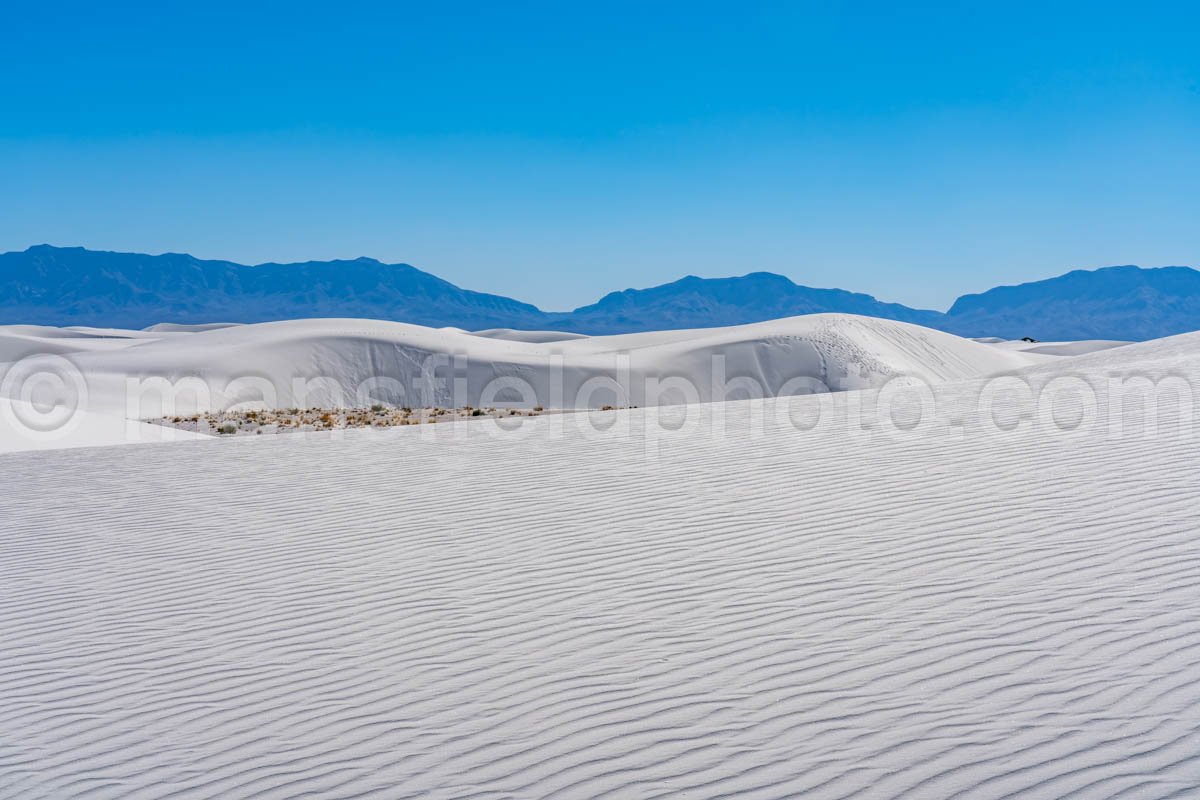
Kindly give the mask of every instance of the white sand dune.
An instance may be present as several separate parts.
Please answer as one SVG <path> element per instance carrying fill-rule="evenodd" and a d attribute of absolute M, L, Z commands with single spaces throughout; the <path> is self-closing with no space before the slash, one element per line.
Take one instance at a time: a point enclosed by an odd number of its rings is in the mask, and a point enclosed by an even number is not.
<path fill-rule="evenodd" d="M 116 332 L 12 329 L 0 333 L 0 357 L 12 362 L 36 352 L 64 355 L 87 383 L 86 411 L 94 416 L 119 417 L 121 425 L 85 425 L 88 436 L 30 440 L 11 430 L 0 435 L 0 450 L 99 444 L 100 431 L 124 432 L 123 421 L 223 409 L 251 402 L 273 408 L 363 406 L 378 402 L 422 407 L 509 405 L 552 408 L 623 407 L 875 388 L 900 375 L 933 383 L 1010 371 L 1044 361 L 1048 356 L 1012 352 L 906 323 L 846 315 L 813 315 L 735 327 L 590 337 L 545 332 L 487 331 L 472 333 L 382 321 L 326 319 L 215 326 L 156 326 L 156 331 Z"/>
<path fill-rule="evenodd" d="M 117 350 L 154 341 L 178 337 L 185 330 L 139 331 L 121 329 L 74 326 L 62 328 L 36 325 L 0 325 L 0 366 L 32 355 L 45 354 L 63 355 L 77 353 Z M 191 326 L 201 328 L 206 326 Z"/>
<path fill-rule="evenodd" d="M 1076 371 L 1085 375 L 1100 375 L 1110 371 L 1117 375 L 1139 373 L 1162 375 L 1173 372 L 1183 376 L 1190 376 L 1191 360 L 1196 352 L 1199 333 L 1188 333 L 1150 341 L 1122 344 L 1118 347 L 1094 349 L 1063 361 L 1045 360 L 1024 370 L 1033 373 L 1047 373 Z"/>
<path fill-rule="evenodd" d="M 582 334 L 557 331 L 527 331 L 504 328 L 497 328 L 484 330 L 472 331 L 472 335 L 479 336 L 487 338 L 534 343 L 546 343 L 579 339 L 588 337 Z"/>
<path fill-rule="evenodd" d="M 39 427 L 38 423 L 46 418 L 46 411 L 37 404 L 17 399 L 4 398 L 3 415 L 0 419 L 0 433 L 7 431 L 7 435 L 0 435 L 0 454 L 37 449 L 86 448 L 131 443 L 159 443 L 198 440 L 212 438 L 201 434 L 126 418 L 117 413 L 105 413 L 83 410 L 73 412 L 68 424 L 61 428 Z M 29 422 L 34 432 L 20 429 L 22 420 Z M 9 418 L 10 414 L 17 419 L 16 424 Z"/>
<path fill-rule="evenodd" d="M 500 436 L 475 423 L 320 437 L 276 437 L 0 456 L 0 797 L 425 798 L 1182 798 L 1200 795 L 1200 507 L 1193 473 L 1200 457 L 1194 422 L 1178 418 L 1155 438 L 1021 425 L 1006 434 L 970 409 L 980 381 L 956 381 L 939 393 L 937 423 L 902 435 L 868 420 L 863 391 L 816 397 L 612 412 L 613 428 L 583 436 L 564 415 L 526 420 L 525 436 Z M 1038 381 L 1069 372 L 1098 381 L 1148 362 L 1200 381 L 1200 334 L 1037 365 Z M 885 354 L 913 359 L 941 342 L 914 334 Z M 655 426 L 657 415 L 686 412 L 692 419 L 676 431 Z M 786 421 L 821 409 L 823 424 L 799 431 Z M 1001 416 L 1030 410 L 998 400 Z M 959 370 L 956 350 L 936 370 Z"/>
<path fill-rule="evenodd" d="M 1078 356 L 1128 345 L 1131 342 L 1108 340 L 1086 340 L 1063 342 L 1043 342 L 1020 340 L 1008 340 L 998 337 L 977 337 L 969 340 L 991 345 L 999 349 L 1035 354 L 1059 356 Z"/>
<path fill-rule="evenodd" d="M 1131 342 L 1107 340 L 1086 340 L 1067 342 L 1026 342 L 1022 340 L 1009 341 L 997 340 L 991 344 L 1002 349 L 1014 350 L 1026 353 L 1059 356 L 1069 356 L 1073 357 L 1129 345 Z"/>
<path fill-rule="evenodd" d="M 193 333 L 239 326 L 242 323 L 218 323 L 187 324 L 177 323 L 159 323 L 146 327 L 144 331 L 152 333 Z"/>
<path fill-rule="evenodd" d="M 655 398 L 647 396 L 647 380 L 679 377 L 696 389 L 691 401 L 713 400 L 714 356 L 721 356 L 726 379 L 750 379 L 766 395 L 778 394 L 795 377 L 817 381 L 834 391 L 878 386 L 897 375 L 912 375 L 932 382 L 978 376 L 1037 363 L 1037 356 L 1007 352 L 947 334 L 903 323 L 845 315 L 814 315 L 736 327 L 538 341 L 490 338 L 461 331 L 370 320 L 303 320 L 238 326 L 161 339 L 121 351 L 82 354 L 75 360 L 80 370 L 102 383 L 108 378 L 160 376 L 172 381 L 198 375 L 213 388 L 211 404 L 219 408 L 260 398 L 258 386 L 232 382 L 245 375 L 268 379 L 275 392 L 269 405 L 346 405 L 370 399 L 357 396 L 365 380 L 382 377 L 396 385 L 374 388 L 384 400 L 415 405 L 489 404 L 488 384 L 515 378 L 531 388 L 530 395 L 502 394 L 501 399 L 549 407 L 652 404 Z M 430 362 L 445 385 L 426 397 L 422 377 Z M 299 397 L 294 390 L 295 379 L 326 379 Z M 453 397 L 452 374 L 463 378 L 462 397 Z M 627 390 L 623 399 L 610 386 L 614 380 Z M 605 378 L 608 382 L 589 393 L 586 388 Z"/>

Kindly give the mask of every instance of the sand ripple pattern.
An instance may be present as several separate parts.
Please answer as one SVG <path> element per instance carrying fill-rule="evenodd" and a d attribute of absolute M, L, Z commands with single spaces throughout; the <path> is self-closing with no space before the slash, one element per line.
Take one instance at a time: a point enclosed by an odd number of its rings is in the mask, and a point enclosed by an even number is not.
<path fill-rule="evenodd" d="M 277 438 L 19 454 L 0 458 L 0 794 L 5 798 L 720 798 L 1168 798 L 1200 795 L 1200 450 L 1194 438 L 983 436 L 967 421 L 960 429 L 912 437 L 782 429 L 758 438 L 666 435 L 655 461 L 630 437 L 425 440 L 409 430 L 329 441 Z M 762 403 L 728 404 L 730 428 Z"/>

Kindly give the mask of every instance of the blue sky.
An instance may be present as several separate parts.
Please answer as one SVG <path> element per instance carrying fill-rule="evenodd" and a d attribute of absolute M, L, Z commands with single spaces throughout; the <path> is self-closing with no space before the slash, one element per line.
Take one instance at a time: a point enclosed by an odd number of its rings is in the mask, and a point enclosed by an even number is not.
<path fill-rule="evenodd" d="M 502 293 L 554 310 L 583 305 L 610 290 L 661 283 L 688 274 L 723 276 L 768 269 L 812 286 L 838 286 L 917 306 L 943 309 L 957 294 L 1103 264 L 1200 265 L 1200 11 L 1183 3 L 927 5 L 821 3 L 342 4 L 6 4 L 0 11 L 4 42 L 0 91 L 0 251 L 48 243 L 260 262 L 359 256 L 409 262 L 469 288 Z"/>

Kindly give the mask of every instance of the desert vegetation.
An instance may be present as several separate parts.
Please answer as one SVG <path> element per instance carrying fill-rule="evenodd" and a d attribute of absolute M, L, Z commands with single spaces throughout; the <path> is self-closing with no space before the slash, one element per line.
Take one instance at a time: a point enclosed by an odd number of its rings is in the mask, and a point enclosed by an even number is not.
<path fill-rule="evenodd" d="M 333 408 L 293 408 L 270 410 L 230 410 L 152 418 L 149 422 L 196 432 L 221 436 L 274 434 L 302 431 L 322 431 L 355 428 L 385 428 L 482 418 L 503 418 L 539 416 L 547 412 L 541 405 L 531 409 L 462 406 L 457 408 L 435 407 L 422 408 L 398 407 L 374 404 L 369 407 Z"/>

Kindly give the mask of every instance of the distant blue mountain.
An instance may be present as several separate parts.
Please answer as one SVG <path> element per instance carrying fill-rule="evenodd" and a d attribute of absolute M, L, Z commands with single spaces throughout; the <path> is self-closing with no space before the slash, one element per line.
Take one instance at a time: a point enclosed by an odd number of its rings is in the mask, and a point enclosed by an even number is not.
<path fill-rule="evenodd" d="M 619 291 L 574 312 L 550 313 L 506 297 L 468 291 L 407 264 L 385 264 L 373 259 L 247 266 L 225 261 L 208 261 L 181 254 L 145 255 L 37 245 L 25 251 L 0 254 L 0 323 L 19 323 L 139 328 L 162 322 L 195 324 L 216 321 L 256 322 L 307 317 L 360 317 L 396 320 L 438 327 L 552 329 L 594 334 L 738 324 L 794 315 L 823 312 L 846 312 L 931 324 L 940 314 L 880 302 L 867 295 L 799 286 L 779 275 L 758 272 L 740 278 L 706 279 L 691 277 L 652 289 Z"/>
<path fill-rule="evenodd" d="M 1200 329 L 1200 272 L 1186 267 L 1141 268 L 1134 266 L 1115 266 L 1092 271 L 1076 270 L 1055 278 L 1012 286 L 997 287 L 980 294 L 966 295 L 958 299 L 937 326 L 960 335 L 1013 337 L 1030 336 L 1042 340 L 1114 339 L 1121 340 L 1147 340 Z"/>
<path fill-rule="evenodd" d="M 851 313 L 910 322 L 967 336 L 1032 337 L 1043 340 L 1092 338 L 1142 340 L 1200 329 L 1200 272 L 1184 267 L 1146 269 L 1130 266 L 1071 272 L 1060 277 L 963 296 L 945 314 L 882 302 L 866 294 L 801 286 L 780 275 L 758 271 L 741 277 L 708 279 L 691 276 L 656 287 L 613 292 L 594 304 L 556 314 L 509 298 L 463 289 L 407 264 L 385 264 L 370 258 L 289 264 L 240 265 L 232 262 L 201 260 L 185 254 L 144 255 L 38 245 L 25 251 L 0 254 L 0 325 L 14 323 L 140 328 L 157 323 L 252 322 L 309 317 L 358 317 L 396 320 L 437 327 L 550 329 L 595 334 L 734 325 L 808 313 Z"/>
<path fill-rule="evenodd" d="M 221 321 L 254 322 L 307 317 L 359 317 L 398 320 L 432 326 L 454 325 L 467 328 L 538 326 L 546 316 L 536 307 L 504 297 L 465 290 L 407 264 L 388 265 L 372 259 L 246 266 L 224 261 L 208 261 L 181 254 L 149 255 L 95 251 L 39 245 L 22 252 L 0 253 L 0 322 L 140 328 L 159 322 L 194 323 Z"/>
<path fill-rule="evenodd" d="M 629 289 L 608 294 L 595 304 L 579 308 L 551 324 L 556 328 L 583 333 L 604 334 L 656 330 L 736 325 L 796 315 L 829 312 L 850 313 L 911 322 L 924 325 L 935 324 L 942 315 L 938 312 L 918 310 L 901 305 L 881 302 L 870 296 L 837 289 L 816 289 L 798 285 L 785 277 L 767 272 L 756 272 L 741 277 L 710 279 L 689 276 L 674 282 L 647 289 Z"/>

